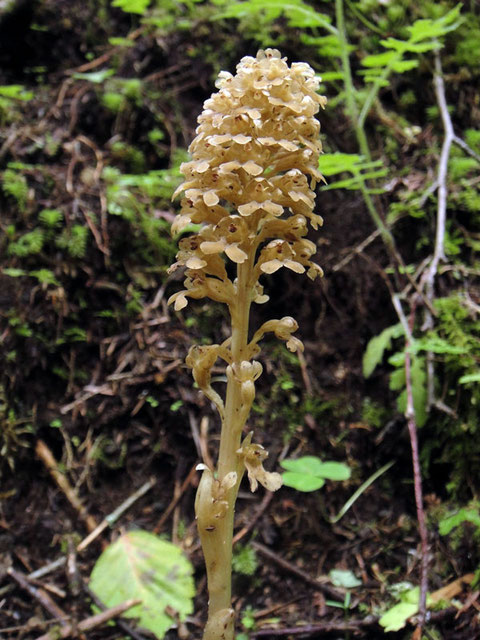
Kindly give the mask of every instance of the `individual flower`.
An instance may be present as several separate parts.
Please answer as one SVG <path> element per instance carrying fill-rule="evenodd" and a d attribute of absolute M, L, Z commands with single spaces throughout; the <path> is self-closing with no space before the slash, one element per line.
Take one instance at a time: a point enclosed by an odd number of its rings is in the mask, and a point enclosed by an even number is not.
<path fill-rule="evenodd" d="M 240 459 L 243 460 L 250 484 L 251 491 L 255 492 L 258 487 L 258 483 L 262 484 L 268 491 L 277 491 L 282 485 L 282 478 L 281 474 L 274 472 L 268 472 L 263 468 L 263 463 L 268 457 L 268 453 L 260 444 L 244 443 L 237 453 Z"/>
<path fill-rule="evenodd" d="M 251 340 L 250 345 L 256 344 L 267 332 L 273 332 L 277 338 L 285 341 L 288 349 L 293 352 L 299 351 L 303 352 L 304 348 L 303 344 L 299 339 L 292 335 L 298 328 L 298 322 L 292 317 L 286 316 L 280 319 L 273 319 L 266 322 L 258 329 Z"/>

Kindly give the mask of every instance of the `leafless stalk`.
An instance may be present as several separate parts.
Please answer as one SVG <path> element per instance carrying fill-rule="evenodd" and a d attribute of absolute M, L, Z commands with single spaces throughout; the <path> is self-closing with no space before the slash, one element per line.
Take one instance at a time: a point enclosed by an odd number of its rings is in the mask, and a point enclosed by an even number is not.
<path fill-rule="evenodd" d="M 421 573 L 420 588 L 419 611 L 419 638 L 425 622 L 426 614 L 426 598 L 428 587 L 428 539 L 423 501 L 421 472 L 419 458 L 417 427 L 413 398 L 413 387 L 411 373 L 411 357 L 410 352 L 412 331 L 414 327 L 417 301 L 414 297 L 412 302 L 409 320 L 409 332 L 406 339 L 405 360 L 405 370 L 406 382 L 407 402 L 405 414 L 407 421 L 412 453 L 412 459 L 414 478 L 414 489 L 418 523 L 421 543 Z"/>

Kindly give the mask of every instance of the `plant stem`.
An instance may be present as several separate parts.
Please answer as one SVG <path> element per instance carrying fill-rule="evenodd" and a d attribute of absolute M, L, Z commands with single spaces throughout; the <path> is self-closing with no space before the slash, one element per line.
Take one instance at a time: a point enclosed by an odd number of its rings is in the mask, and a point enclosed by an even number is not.
<path fill-rule="evenodd" d="M 416 297 L 412 299 L 409 321 L 409 333 L 406 338 L 405 349 L 405 369 L 407 400 L 406 415 L 412 453 L 412 462 L 414 478 L 414 489 L 418 524 L 421 543 L 421 571 L 419 604 L 418 637 L 421 637 L 426 618 L 426 605 L 428 586 L 428 537 L 423 500 L 422 481 L 419 457 L 418 438 L 413 396 L 413 385 L 411 373 L 411 358 L 410 349 L 415 320 L 417 301 Z"/>
<path fill-rule="evenodd" d="M 246 419 L 245 414 L 242 410 L 241 381 L 235 374 L 235 370 L 247 357 L 248 334 L 252 287 L 252 258 L 237 266 L 236 297 L 230 304 L 232 340 L 231 344 L 232 362 L 227 373 L 227 385 L 225 407 L 225 416 L 222 424 L 218 465 L 218 476 L 214 480 L 209 471 L 202 488 L 202 478 L 196 505 L 200 536 L 206 562 L 209 599 L 208 620 L 202 640 L 234 640 L 234 619 L 231 607 L 231 594 L 232 546 L 235 504 L 243 472 L 242 465 L 239 464 L 237 452 L 241 444 L 242 432 Z M 226 511 L 221 517 L 211 518 L 209 511 L 210 504 L 220 500 L 224 500 Z M 237 473 L 235 485 L 223 494 L 222 483 L 231 472 Z M 221 491 L 218 496 L 214 491 Z"/>

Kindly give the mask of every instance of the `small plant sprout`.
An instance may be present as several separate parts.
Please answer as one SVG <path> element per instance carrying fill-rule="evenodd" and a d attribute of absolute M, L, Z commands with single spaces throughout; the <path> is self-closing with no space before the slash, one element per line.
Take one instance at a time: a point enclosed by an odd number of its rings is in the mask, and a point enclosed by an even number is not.
<path fill-rule="evenodd" d="M 281 474 L 267 471 L 262 466 L 269 453 L 259 444 L 255 444 L 246 426 L 255 394 L 255 382 L 262 373 L 262 365 L 255 359 L 260 352 L 259 341 L 270 331 L 293 352 L 304 349 L 301 341 L 292 335 L 298 328 L 297 322 L 290 316 L 267 321 L 249 337 L 250 306 L 268 301 L 259 279 L 284 267 L 296 273 L 306 273 L 312 280 L 322 274 L 321 268 L 310 260 L 317 246 L 306 238 L 308 221 L 315 230 L 323 221 L 314 211 L 315 185 L 322 179 L 318 167 L 321 144 L 319 138 L 320 125 L 315 115 L 327 100 L 318 94 L 319 79 L 307 63 L 293 63 L 290 67 L 277 50 L 268 49 L 239 61 L 236 76 L 222 70 L 216 84 L 219 91 L 206 101 L 190 151 L 193 160 L 180 165 L 185 181 L 173 195 L 185 191 L 180 212 L 172 226 L 172 233 L 179 233 L 192 223 L 201 225 L 200 232 L 180 240 L 177 261 L 170 270 L 186 267 L 185 289 L 174 294 L 169 301 L 178 312 L 188 305 L 188 298 L 208 298 L 228 305 L 231 321 L 231 336 L 221 344 L 192 346 L 186 360 L 198 386 L 217 408 L 222 424 L 217 469 L 203 465 L 195 505 L 198 528 L 206 563 L 210 609 L 203 640 L 232 640 L 234 636 L 234 613 L 231 603 L 232 540 L 235 503 L 242 477 L 246 470 L 252 492 L 261 484 L 268 490 L 275 491 L 282 485 Z M 224 398 L 211 384 L 211 369 L 219 358 L 226 363 L 226 390 Z"/>

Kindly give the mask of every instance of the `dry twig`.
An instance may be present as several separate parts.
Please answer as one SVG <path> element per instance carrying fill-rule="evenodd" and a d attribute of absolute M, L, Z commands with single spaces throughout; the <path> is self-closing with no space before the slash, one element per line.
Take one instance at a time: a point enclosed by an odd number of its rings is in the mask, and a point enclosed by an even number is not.
<path fill-rule="evenodd" d="M 54 617 L 59 620 L 61 625 L 67 625 L 68 616 L 56 603 L 42 587 L 38 587 L 31 584 L 27 576 L 11 567 L 9 567 L 6 572 L 21 588 L 28 592 L 30 596 L 40 603 L 40 605 Z"/>
<path fill-rule="evenodd" d="M 49 632 L 38 637 L 36 640 L 53 640 L 59 638 L 67 638 L 80 632 L 89 631 L 103 625 L 110 620 L 119 616 L 129 609 L 141 603 L 141 599 L 131 599 L 93 616 L 87 618 L 74 625 L 66 625 L 59 629 L 52 630 Z"/>
<path fill-rule="evenodd" d="M 97 527 L 97 521 L 89 514 L 84 506 L 81 502 L 66 476 L 60 471 L 59 466 L 48 446 L 42 440 L 38 440 L 35 449 L 37 455 L 45 465 L 57 485 L 64 494 L 72 506 L 77 512 L 79 516 L 85 523 L 89 532 L 94 531 Z"/>
<path fill-rule="evenodd" d="M 414 299 L 411 307 L 408 330 L 405 347 L 405 373 L 407 398 L 406 415 L 411 446 L 412 452 L 412 459 L 414 478 L 414 489 L 418 523 L 421 543 L 421 569 L 418 632 L 420 636 L 425 623 L 426 613 L 426 601 L 428 586 L 428 538 L 423 501 L 421 472 L 419 458 L 417 428 L 413 398 L 413 387 L 411 373 L 411 357 L 410 352 L 411 338 L 415 321 L 416 303 L 416 299 Z"/>
<path fill-rule="evenodd" d="M 291 563 L 285 560 L 263 545 L 255 541 L 250 543 L 253 548 L 266 558 L 272 561 L 286 571 L 298 577 L 311 586 L 318 590 L 339 601 L 343 602 L 344 598 L 344 595 L 328 585 L 318 581 L 318 580 L 308 574 Z"/>

